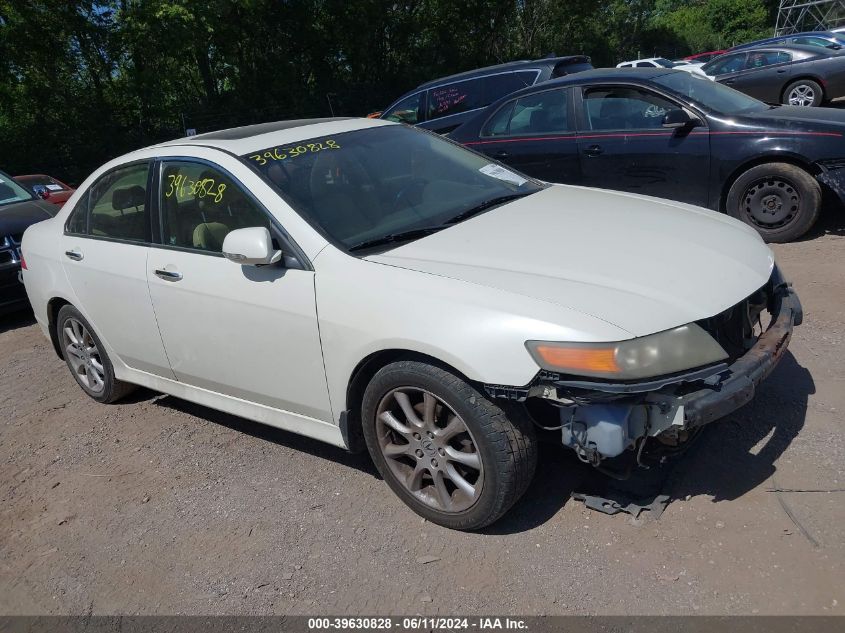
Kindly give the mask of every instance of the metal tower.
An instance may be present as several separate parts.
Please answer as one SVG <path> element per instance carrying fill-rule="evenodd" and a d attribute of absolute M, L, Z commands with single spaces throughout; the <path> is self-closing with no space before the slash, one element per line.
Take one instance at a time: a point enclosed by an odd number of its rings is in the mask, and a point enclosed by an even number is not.
<path fill-rule="evenodd" d="M 779 8 L 775 30 L 775 36 L 804 31 L 825 30 L 845 25 L 845 0 L 781 0 Z"/>

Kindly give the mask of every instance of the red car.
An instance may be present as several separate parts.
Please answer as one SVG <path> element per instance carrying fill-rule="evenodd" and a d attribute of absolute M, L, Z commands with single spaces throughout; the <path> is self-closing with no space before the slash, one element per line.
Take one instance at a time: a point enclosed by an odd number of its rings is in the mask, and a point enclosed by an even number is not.
<path fill-rule="evenodd" d="M 704 52 L 684 57 L 685 60 L 692 62 L 696 62 L 705 63 L 728 51 L 725 50 L 719 50 L 717 51 Z"/>
<path fill-rule="evenodd" d="M 60 208 L 70 197 L 74 193 L 75 189 L 60 181 L 50 176 L 42 174 L 36 174 L 34 175 L 27 175 L 15 176 L 14 180 L 23 185 L 32 191 L 40 198 L 56 205 Z"/>

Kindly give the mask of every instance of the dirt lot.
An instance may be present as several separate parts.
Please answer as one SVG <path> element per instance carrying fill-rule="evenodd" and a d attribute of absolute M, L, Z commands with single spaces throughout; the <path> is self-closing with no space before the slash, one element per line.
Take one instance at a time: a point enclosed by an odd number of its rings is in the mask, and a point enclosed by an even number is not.
<path fill-rule="evenodd" d="M 845 215 L 828 212 L 823 228 L 801 242 L 774 248 L 783 268 L 798 289 L 806 310 L 805 324 L 796 331 L 790 352 L 750 405 L 709 430 L 678 466 L 666 486 L 673 499 L 661 518 L 600 515 L 569 499 L 569 493 L 597 476 L 558 446 L 544 446 L 538 477 L 524 500 L 501 522 L 481 535 L 451 532 L 420 520 L 391 495 L 366 458 L 145 390 L 117 405 L 98 405 L 83 395 L 28 315 L 0 320 L 0 411 L 0 614 L 325 613 L 705 614 L 845 614 L 845 349 Z"/>

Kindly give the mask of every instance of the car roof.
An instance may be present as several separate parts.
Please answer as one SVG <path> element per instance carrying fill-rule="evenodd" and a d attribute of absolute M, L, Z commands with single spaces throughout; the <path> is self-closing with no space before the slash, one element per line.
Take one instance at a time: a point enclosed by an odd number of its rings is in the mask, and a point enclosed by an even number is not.
<path fill-rule="evenodd" d="M 826 48 L 808 45 L 797 45 L 759 44 L 761 45 L 751 47 L 729 50 L 723 56 L 734 54 L 746 53 L 763 51 L 794 52 L 809 54 L 813 56 L 836 56 L 837 52 Z M 720 59 L 718 57 L 710 62 Z"/>
<path fill-rule="evenodd" d="M 554 66 L 563 61 L 573 61 L 587 58 L 587 55 L 571 55 L 567 56 L 561 56 L 549 57 L 533 60 L 521 60 L 483 67 L 459 73 L 438 78 L 419 85 L 411 91 L 405 94 L 409 94 L 444 83 L 451 82 L 456 80 L 469 79 L 476 77 L 498 72 L 507 72 L 527 68 L 541 66 Z"/>
<path fill-rule="evenodd" d="M 769 43 L 776 43 L 776 42 L 795 37 L 800 37 L 813 36 L 828 39 L 842 40 L 836 34 L 828 31 L 810 31 L 806 32 L 800 32 L 781 35 L 769 38 L 762 39 L 741 44 L 734 47 L 729 50 L 734 50 L 755 47 Z"/>
<path fill-rule="evenodd" d="M 301 119 L 272 122 L 226 129 L 173 140 L 151 146 L 153 148 L 162 148 L 176 146 L 202 146 L 215 148 L 239 155 L 265 148 L 288 144 L 316 137 L 343 133 L 360 129 L 398 124 L 376 119 L 345 117 L 329 118 Z"/>

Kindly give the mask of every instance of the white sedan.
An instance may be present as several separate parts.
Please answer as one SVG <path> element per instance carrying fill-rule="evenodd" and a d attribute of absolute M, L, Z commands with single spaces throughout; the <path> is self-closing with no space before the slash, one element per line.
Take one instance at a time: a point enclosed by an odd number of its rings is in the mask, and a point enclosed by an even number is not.
<path fill-rule="evenodd" d="M 24 282 L 38 321 L 81 388 L 97 402 L 112 403 L 139 385 L 353 450 L 366 448 L 389 486 L 416 512 L 434 522 L 457 529 L 479 529 L 503 515 L 529 486 L 536 464 L 536 427 L 550 429 L 584 461 L 611 470 L 685 442 L 697 429 L 745 404 L 785 351 L 794 324 L 801 323 L 801 305 L 774 265 L 772 253 L 753 229 L 722 214 L 653 198 L 538 182 L 426 131 L 378 120 L 336 119 L 280 122 L 205 134 L 145 148 L 107 163 L 86 180 L 55 218 L 30 227 L 23 237 Z"/>

